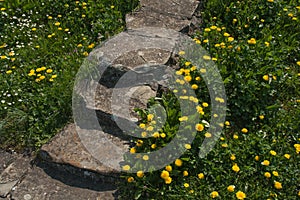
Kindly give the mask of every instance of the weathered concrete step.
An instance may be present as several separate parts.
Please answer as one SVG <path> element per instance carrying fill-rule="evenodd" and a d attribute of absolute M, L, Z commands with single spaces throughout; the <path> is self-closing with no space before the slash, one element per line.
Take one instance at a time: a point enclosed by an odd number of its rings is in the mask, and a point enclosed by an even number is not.
<path fill-rule="evenodd" d="M 199 5 L 199 1 L 193 0 L 182 0 L 178 1 L 172 0 L 163 0 L 165 1 L 157 0 L 150 0 L 152 1 L 146 0 L 140 0 L 140 5 L 143 7 L 148 8 L 155 12 L 159 12 L 165 14 L 165 15 L 169 14 L 170 15 L 179 16 L 191 19 L 194 13 L 197 9 Z"/>
<path fill-rule="evenodd" d="M 1 166 L 0 167 L 0 197 L 4 198 L 8 196 L 13 188 L 23 179 L 30 167 L 30 159 L 27 157 L 22 157 L 21 155 L 13 154 L 7 152 L 1 151 L 0 154 L 1 155 L 0 162 Z"/>
<path fill-rule="evenodd" d="M 111 176 L 113 180 L 118 177 L 119 173 L 116 169 L 123 160 L 123 154 L 129 150 L 128 142 L 110 134 L 108 134 L 98 130 L 88 130 L 82 129 L 74 124 L 69 124 L 48 143 L 41 148 L 40 154 L 41 158 L 47 161 L 61 164 L 70 165 L 80 169 L 84 169 L 101 174 L 106 181 L 109 181 L 107 176 Z M 108 165 L 111 161 L 112 168 Z"/>
<path fill-rule="evenodd" d="M 90 173 L 86 171 L 77 172 L 76 174 L 69 172 L 68 166 L 58 165 L 47 163 L 41 161 L 37 161 L 36 165 L 33 166 L 28 172 L 23 180 L 16 186 L 12 190 L 8 199 L 19 200 L 60 200 L 64 199 L 68 200 L 75 199 L 98 200 L 111 200 L 116 199 L 116 192 L 117 188 L 116 185 L 102 182 Z"/>

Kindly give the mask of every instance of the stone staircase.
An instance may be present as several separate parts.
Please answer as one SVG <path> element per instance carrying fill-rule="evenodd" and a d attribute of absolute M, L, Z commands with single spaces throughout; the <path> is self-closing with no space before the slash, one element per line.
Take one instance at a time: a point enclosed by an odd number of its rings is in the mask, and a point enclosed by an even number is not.
<path fill-rule="evenodd" d="M 73 174 L 77 177 L 102 183 L 103 190 L 99 199 L 115 199 L 116 187 L 105 188 L 105 185 L 113 184 L 119 179 L 120 167 L 124 153 L 128 151 L 130 145 L 130 137 L 123 130 L 135 124 L 137 118 L 132 108 L 146 108 L 148 99 L 156 96 L 157 84 L 140 84 L 133 87 L 129 84 L 118 84 L 124 74 L 132 69 L 134 73 L 135 80 L 126 80 L 130 83 L 139 82 L 141 66 L 150 64 L 154 66 L 171 65 L 175 55 L 173 51 L 181 33 L 191 35 L 199 26 L 201 22 L 200 15 L 201 2 L 193 0 L 140 0 L 140 6 L 138 10 L 126 16 L 126 26 L 127 30 L 113 37 L 94 50 L 90 55 L 87 62 L 83 64 L 76 81 L 74 92 L 73 106 L 74 118 L 75 123 L 68 124 L 47 144 L 42 147 L 39 156 L 41 166 L 49 165 L 52 170 Z M 47 197 L 32 193 L 31 188 L 20 187 L 23 191 L 22 198 L 11 198 L 15 199 L 26 199 L 24 195 L 29 193 L 32 199 L 60 199 L 57 194 Z M 18 184 L 33 182 L 32 176 L 25 176 L 25 178 L 12 180 L 8 188 L 18 188 Z M 49 194 L 53 188 L 44 188 Z M 130 104 L 126 104 L 129 99 Z M 64 199 L 74 199 L 66 197 Z M 119 127 L 120 123 L 123 127 Z"/>

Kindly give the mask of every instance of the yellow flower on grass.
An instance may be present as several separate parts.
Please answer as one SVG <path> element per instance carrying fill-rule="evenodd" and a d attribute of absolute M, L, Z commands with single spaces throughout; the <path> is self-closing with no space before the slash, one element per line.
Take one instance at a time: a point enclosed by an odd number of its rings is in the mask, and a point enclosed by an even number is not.
<path fill-rule="evenodd" d="M 143 145 L 143 141 L 141 140 L 137 140 L 136 145 L 139 147 Z"/>
<path fill-rule="evenodd" d="M 270 152 L 271 155 L 276 156 L 277 155 L 276 151 L 272 150 Z"/>
<path fill-rule="evenodd" d="M 48 69 L 47 68 L 46 73 L 52 73 L 54 71 L 52 69 Z"/>
<path fill-rule="evenodd" d="M 202 104 L 203 107 L 208 107 L 209 106 L 208 103 L 204 102 Z"/>
<path fill-rule="evenodd" d="M 6 59 L 8 57 L 4 55 L 5 56 L 0 56 L 0 59 Z"/>
<path fill-rule="evenodd" d="M 175 165 L 179 167 L 182 166 L 182 160 L 178 159 L 175 160 Z"/>
<path fill-rule="evenodd" d="M 269 80 L 269 76 L 268 75 L 264 75 L 263 78 L 263 80 L 268 81 Z"/>
<path fill-rule="evenodd" d="M 209 28 L 205 28 L 204 31 L 206 32 L 210 32 L 212 30 Z"/>
<path fill-rule="evenodd" d="M 240 137 L 238 135 L 234 134 L 233 137 L 234 139 L 238 139 Z"/>
<path fill-rule="evenodd" d="M 234 41 L 234 38 L 232 37 L 228 37 L 228 42 L 230 42 Z"/>
<path fill-rule="evenodd" d="M 300 66 L 300 61 L 297 61 L 296 64 Z"/>
<path fill-rule="evenodd" d="M 128 165 L 124 165 L 123 168 L 124 171 L 126 171 L 130 170 L 130 166 Z"/>
<path fill-rule="evenodd" d="M 270 178 L 271 177 L 271 173 L 267 172 L 265 172 L 264 175 L 265 177 Z"/>
<path fill-rule="evenodd" d="M 221 146 L 225 148 L 229 147 L 227 146 L 229 145 L 225 143 L 224 142 Z"/>
<path fill-rule="evenodd" d="M 69 30 L 69 28 L 67 28 L 63 31 L 68 32 Z"/>
<path fill-rule="evenodd" d="M 198 176 L 199 179 L 204 179 L 204 177 L 205 177 L 203 173 L 199 173 Z"/>
<path fill-rule="evenodd" d="M 154 149 L 158 146 L 156 144 L 152 144 L 151 147 L 153 149 Z"/>
<path fill-rule="evenodd" d="M 166 134 L 165 133 L 161 133 L 160 136 L 161 138 L 165 138 L 166 136 Z"/>
<path fill-rule="evenodd" d="M 191 149 L 191 145 L 190 144 L 186 144 L 184 145 L 186 149 Z"/>
<path fill-rule="evenodd" d="M 214 191 L 209 195 L 213 198 L 215 198 L 219 196 L 219 193 L 216 191 Z"/>
<path fill-rule="evenodd" d="M 241 131 L 241 132 L 246 133 L 249 131 L 245 128 L 244 127 Z"/>
<path fill-rule="evenodd" d="M 59 26 L 60 24 L 60 22 L 56 22 L 55 25 L 55 26 Z"/>
<path fill-rule="evenodd" d="M 133 146 L 130 150 L 131 155 L 132 154 L 136 153 L 136 150 Z"/>
<path fill-rule="evenodd" d="M 272 171 L 272 174 L 277 177 L 278 175 L 279 177 L 279 173 L 276 171 Z"/>
<path fill-rule="evenodd" d="M 188 183 L 184 183 L 184 187 L 187 188 L 189 187 L 189 184 Z"/>
<path fill-rule="evenodd" d="M 235 186 L 233 185 L 229 185 L 227 188 L 227 189 L 229 192 L 233 192 L 235 190 Z"/>
<path fill-rule="evenodd" d="M 134 181 L 134 178 L 132 177 L 130 177 L 126 180 L 130 183 Z"/>
<path fill-rule="evenodd" d="M 276 181 L 274 183 L 274 187 L 277 189 L 282 189 L 282 184 L 280 182 Z"/>
<path fill-rule="evenodd" d="M 254 38 L 250 38 L 252 39 L 248 40 L 248 44 L 256 44 L 256 39 Z"/>
<path fill-rule="evenodd" d="M 143 138 L 147 137 L 147 132 L 142 132 L 141 135 Z"/>
<path fill-rule="evenodd" d="M 270 161 L 266 160 L 264 160 L 261 164 L 265 166 L 269 166 L 270 165 Z"/>
<path fill-rule="evenodd" d="M 270 43 L 268 42 L 263 43 L 265 44 L 265 46 L 269 47 Z"/>
<path fill-rule="evenodd" d="M 142 171 L 138 171 L 136 174 L 137 177 L 142 178 L 144 176 L 144 172 Z"/>
<path fill-rule="evenodd" d="M 225 123 L 223 123 L 227 126 L 230 126 L 230 122 L 229 121 L 225 121 Z"/>
<path fill-rule="evenodd" d="M 203 131 L 204 130 L 204 126 L 201 124 L 196 124 L 195 127 L 196 130 L 199 131 Z"/>
<path fill-rule="evenodd" d="M 264 119 L 264 115 L 260 115 L 259 117 L 262 121 Z"/>
<path fill-rule="evenodd" d="M 12 70 L 8 70 L 7 72 L 6 70 L 6 74 L 11 74 L 12 72 Z"/>
<path fill-rule="evenodd" d="M 294 148 L 296 149 L 296 153 L 298 153 L 299 155 L 300 149 L 300 144 L 294 144 Z"/>
<path fill-rule="evenodd" d="M 214 25 L 209 28 L 212 30 L 218 29 L 217 28 L 217 26 L 214 26 Z"/>
<path fill-rule="evenodd" d="M 165 170 L 162 171 L 160 176 L 162 177 L 160 178 L 167 179 L 169 176 L 169 172 Z"/>
<path fill-rule="evenodd" d="M 246 194 L 244 192 L 240 191 L 239 190 L 236 194 L 237 199 L 242 200 L 246 198 Z"/>
<path fill-rule="evenodd" d="M 166 184 L 170 184 L 172 182 L 172 178 L 171 177 L 167 177 L 165 180 L 165 181 Z"/>
<path fill-rule="evenodd" d="M 189 61 L 185 62 L 185 66 L 187 66 L 191 65 L 191 62 L 187 62 Z"/>
<path fill-rule="evenodd" d="M 168 165 L 164 168 L 169 172 L 173 171 L 172 170 L 172 166 Z"/>
<path fill-rule="evenodd" d="M 188 171 L 183 171 L 183 176 L 188 176 L 189 175 Z"/>
<path fill-rule="evenodd" d="M 226 32 L 223 34 L 225 37 L 229 37 L 230 35 L 230 34 Z"/>
<path fill-rule="evenodd" d="M 275 1 L 273 0 L 266 0 L 269 2 L 273 3 Z"/>
<path fill-rule="evenodd" d="M 48 16 L 48 19 L 52 19 L 52 16 Z"/>
<path fill-rule="evenodd" d="M 155 132 L 151 135 L 155 138 L 161 137 L 160 136 L 159 132 Z"/>
<path fill-rule="evenodd" d="M 190 87 L 195 90 L 198 89 L 198 85 L 196 84 L 194 84 Z"/>
<path fill-rule="evenodd" d="M 255 156 L 254 160 L 255 159 L 257 162 L 259 160 L 259 156 Z"/>
<path fill-rule="evenodd" d="M 233 153 L 230 157 L 231 160 L 236 160 L 236 157 Z"/>
<path fill-rule="evenodd" d="M 239 166 L 235 163 L 232 167 L 232 170 L 236 172 L 239 172 L 240 170 Z"/>
<path fill-rule="evenodd" d="M 185 81 L 190 82 L 192 79 L 192 77 L 190 76 L 185 76 L 184 79 Z"/>
<path fill-rule="evenodd" d="M 290 159 L 291 155 L 290 157 L 290 154 L 284 154 L 284 156 L 286 159 Z"/>
<path fill-rule="evenodd" d="M 95 44 L 93 43 L 89 45 L 88 48 L 90 49 L 94 48 Z"/>

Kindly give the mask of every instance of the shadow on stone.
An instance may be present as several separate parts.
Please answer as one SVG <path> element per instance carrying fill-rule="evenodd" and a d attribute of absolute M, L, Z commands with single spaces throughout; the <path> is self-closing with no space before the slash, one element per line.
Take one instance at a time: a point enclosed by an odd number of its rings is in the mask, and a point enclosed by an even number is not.
<path fill-rule="evenodd" d="M 86 170 L 81 169 L 68 165 L 53 163 L 48 162 L 40 160 L 38 157 L 36 160 L 36 166 L 42 169 L 48 175 L 52 178 L 57 180 L 67 185 L 74 187 L 82 188 L 101 192 L 102 191 L 110 191 L 118 189 L 114 183 L 116 181 L 116 177 L 100 175 L 100 174 Z"/>

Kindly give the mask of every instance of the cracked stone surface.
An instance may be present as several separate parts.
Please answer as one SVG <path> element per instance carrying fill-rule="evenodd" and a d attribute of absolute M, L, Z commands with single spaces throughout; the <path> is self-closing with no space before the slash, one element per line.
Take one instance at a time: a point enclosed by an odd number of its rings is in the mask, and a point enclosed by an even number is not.
<path fill-rule="evenodd" d="M 30 167 L 30 159 L 26 157 L 23 157 L 19 155 L 11 154 L 7 152 L 0 152 L 3 156 L 1 160 L 4 163 L 1 163 L 0 185 L 0 197 L 6 197 L 10 192 L 15 185 L 22 180 Z"/>
<path fill-rule="evenodd" d="M 112 184 L 104 183 L 93 179 L 89 177 L 82 177 L 73 174 L 65 170 L 61 167 L 55 167 L 47 164 L 47 163 L 39 161 L 33 168 L 29 170 L 25 178 L 15 187 L 11 193 L 10 199 L 19 200 L 60 200 L 64 199 L 68 200 L 75 199 L 98 200 L 110 200 L 115 199 L 116 186 Z"/>
<path fill-rule="evenodd" d="M 142 7 L 139 11 L 131 14 L 127 14 L 126 17 L 126 27 L 129 29 L 135 29 L 145 27 L 158 27 L 176 30 L 176 31 L 180 31 L 187 32 L 188 29 L 191 23 L 191 21 L 187 19 L 185 19 L 179 18 L 173 15 L 166 15 L 162 13 L 158 12 L 154 12 L 151 10 Z"/>
<path fill-rule="evenodd" d="M 199 4 L 199 1 L 191 0 L 182 0 L 178 1 L 174 0 L 155 1 L 144 0 L 140 0 L 140 6 L 148 8 L 152 10 L 152 11 L 161 13 L 165 15 L 170 15 L 179 16 L 187 18 L 191 18 L 193 15 Z"/>
<path fill-rule="evenodd" d="M 116 175 L 117 171 L 107 166 L 102 163 L 97 159 L 91 155 L 91 152 L 88 152 L 86 148 L 82 143 L 82 138 L 79 138 L 77 133 L 75 124 L 69 124 L 58 134 L 51 140 L 51 142 L 43 146 L 40 154 L 42 158 L 51 162 L 67 164 L 83 169 L 87 169 L 101 174 Z M 118 152 L 110 146 L 105 144 L 110 141 L 124 151 L 128 151 L 128 147 L 125 140 L 124 141 L 119 138 L 99 131 L 99 133 L 103 134 L 99 136 L 100 139 L 105 137 L 105 140 L 100 140 L 94 141 L 95 137 L 89 137 L 92 132 L 87 132 L 88 136 L 84 139 L 97 143 L 99 149 L 94 149 L 94 151 L 98 151 L 101 160 L 111 159 L 113 160 L 117 157 L 119 157 Z M 76 127 L 79 129 L 81 127 Z"/>

